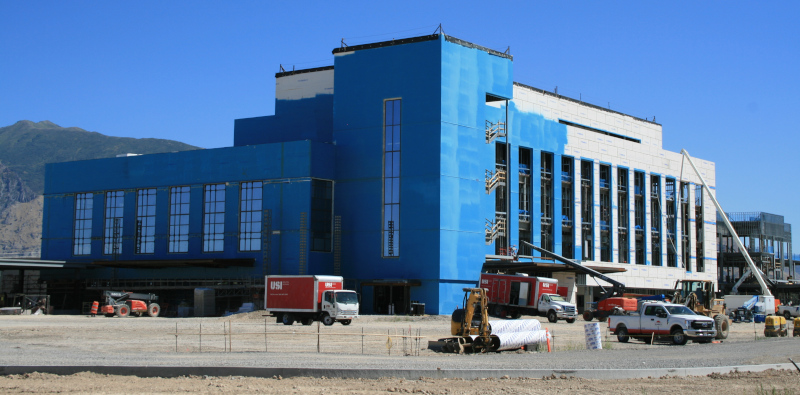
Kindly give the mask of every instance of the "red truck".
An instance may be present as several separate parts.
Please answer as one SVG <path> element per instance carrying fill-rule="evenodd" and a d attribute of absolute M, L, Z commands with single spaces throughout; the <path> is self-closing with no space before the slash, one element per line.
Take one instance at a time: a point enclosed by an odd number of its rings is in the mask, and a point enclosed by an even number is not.
<path fill-rule="evenodd" d="M 563 319 L 570 323 L 574 323 L 577 317 L 576 306 L 566 301 L 563 296 L 558 294 L 558 280 L 550 278 L 538 277 L 533 277 L 525 275 L 514 275 L 482 273 L 480 279 L 480 287 L 488 290 L 489 312 L 497 317 L 506 317 L 519 318 L 522 314 L 546 316 L 551 323 Z"/>
<path fill-rule="evenodd" d="M 305 325 L 309 325 L 315 321 L 321 321 L 324 325 L 329 326 L 338 321 L 347 326 L 358 316 L 359 306 L 358 296 L 355 291 L 343 290 L 343 278 L 339 276 L 317 275 L 271 275 L 265 277 L 265 309 L 277 318 L 277 322 L 287 325 L 292 325 L 296 320 Z"/>

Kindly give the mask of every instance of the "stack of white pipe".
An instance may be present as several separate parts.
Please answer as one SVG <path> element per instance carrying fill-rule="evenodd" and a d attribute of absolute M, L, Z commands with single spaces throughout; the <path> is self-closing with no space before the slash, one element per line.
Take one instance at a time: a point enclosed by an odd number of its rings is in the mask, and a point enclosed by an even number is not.
<path fill-rule="evenodd" d="M 496 350 L 498 351 L 518 349 L 526 345 L 531 344 L 543 343 L 547 341 L 549 334 L 547 331 L 541 329 L 541 324 L 538 320 L 532 319 L 524 320 L 494 320 L 489 322 L 491 330 L 491 336 L 499 341 L 499 345 Z"/>

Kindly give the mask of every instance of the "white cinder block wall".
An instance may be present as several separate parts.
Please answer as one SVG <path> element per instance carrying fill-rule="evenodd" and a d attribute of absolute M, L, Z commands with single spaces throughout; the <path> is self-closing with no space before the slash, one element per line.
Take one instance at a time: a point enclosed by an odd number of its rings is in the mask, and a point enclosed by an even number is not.
<path fill-rule="evenodd" d="M 514 103 L 518 108 L 541 115 L 556 122 L 560 119 L 640 140 L 638 143 L 567 125 L 568 142 L 562 154 L 577 159 L 592 159 L 594 163 L 595 235 L 595 261 L 587 262 L 592 265 L 625 268 L 627 272 L 609 275 L 631 288 L 672 289 L 677 279 L 698 279 L 716 281 L 716 210 L 705 191 L 703 200 L 705 253 L 703 272 L 697 272 L 696 251 L 697 234 L 694 215 L 696 186 L 702 184 L 687 162 L 682 165 L 683 157 L 680 153 L 667 151 L 662 149 L 663 133 L 661 125 L 629 116 L 579 103 L 565 98 L 543 93 L 523 86 L 514 85 Z M 615 233 L 612 238 L 612 262 L 601 262 L 599 243 L 599 162 L 610 163 L 612 180 L 616 181 L 618 167 L 628 168 L 629 192 L 629 220 L 632 225 L 634 218 L 633 194 L 634 170 L 645 172 L 645 204 L 647 223 L 645 231 L 647 266 L 630 263 L 619 263 L 619 250 L 626 247 L 629 251 L 630 262 L 634 260 L 633 231 L 629 237 L 629 245 L 620 247 Z M 650 177 L 653 173 L 659 175 L 661 182 L 661 199 L 664 203 L 666 178 L 674 178 L 676 182 L 676 199 L 680 198 L 680 181 L 689 182 L 689 227 L 691 258 L 688 271 L 685 263 L 681 262 L 680 245 L 680 235 L 677 239 L 679 268 L 666 267 L 666 214 L 663 208 L 661 213 L 662 235 L 662 266 L 652 266 L 651 257 L 652 251 L 650 229 L 651 207 L 649 195 Z M 715 193 L 715 163 L 692 157 L 703 177 Z M 612 183 L 611 193 L 612 211 L 612 233 L 616 228 L 618 213 L 616 189 Z M 579 217 L 580 209 L 580 182 L 574 182 L 575 212 Z M 677 211 L 678 232 L 681 232 L 681 213 L 679 205 Z M 577 161 L 575 167 L 575 179 L 580 180 L 580 166 Z M 576 227 L 576 245 L 580 244 L 580 227 Z M 587 285 L 595 285 L 594 280 L 587 279 Z"/>

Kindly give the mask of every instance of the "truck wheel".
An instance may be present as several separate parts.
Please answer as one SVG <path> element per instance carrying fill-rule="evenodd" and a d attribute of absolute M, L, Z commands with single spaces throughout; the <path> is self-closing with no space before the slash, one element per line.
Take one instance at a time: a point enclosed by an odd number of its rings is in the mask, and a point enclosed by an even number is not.
<path fill-rule="evenodd" d="M 302 324 L 303 325 L 307 326 L 312 324 L 314 320 L 313 319 L 312 317 L 305 317 L 307 318 L 303 318 L 300 320 Z"/>
<path fill-rule="evenodd" d="M 548 321 L 552 323 L 556 323 L 558 319 L 556 314 L 555 311 L 551 310 L 550 310 L 547 315 Z"/>
<path fill-rule="evenodd" d="M 326 326 L 330 326 L 334 324 L 335 321 L 336 320 L 326 313 L 322 318 L 321 320 L 324 325 Z"/>
<path fill-rule="evenodd" d="M 152 303 L 148 306 L 147 310 L 147 314 L 151 317 L 157 317 L 160 313 L 160 306 L 156 303 Z"/>
<path fill-rule="evenodd" d="M 345 325 L 350 325 L 352 321 L 353 320 L 343 320 L 342 319 L 341 324 L 347 326 Z"/>
<path fill-rule="evenodd" d="M 522 314 L 518 310 L 514 310 L 511 314 L 511 318 L 514 319 L 518 319 L 520 318 Z"/>
<path fill-rule="evenodd" d="M 492 310 L 495 317 L 501 318 L 505 318 L 504 314 L 503 313 L 503 306 L 497 305 L 495 305 Z"/>
<path fill-rule="evenodd" d="M 123 318 L 128 316 L 130 312 L 130 308 L 126 305 L 121 305 L 117 307 L 115 312 L 116 316 Z"/>
<path fill-rule="evenodd" d="M 688 339 L 681 328 L 676 328 L 671 331 L 672 340 L 675 345 L 684 345 L 687 343 Z"/>
<path fill-rule="evenodd" d="M 592 312 L 587 310 L 588 311 L 584 311 L 582 315 L 584 320 L 588 322 L 592 321 L 594 317 Z"/>
<path fill-rule="evenodd" d="M 622 327 L 617 328 L 616 333 L 618 341 L 622 343 L 626 343 L 629 341 L 630 337 L 628 333 L 628 331 L 626 327 L 622 326 Z"/>
<path fill-rule="evenodd" d="M 785 319 L 788 321 L 790 321 L 791 317 L 791 315 L 789 311 L 784 311 L 783 316 L 784 314 Z"/>
<path fill-rule="evenodd" d="M 575 322 L 577 320 L 574 318 L 569 318 L 571 319 L 566 319 L 566 322 L 571 324 Z"/>
<path fill-rule="evenodd" d="M 725 339 L 728 337 L 730 324 L 728 317 L 722 314 L 720 314 L 714 317 L 714 322 L 717 333 L 715 337 L 717 339 Z"/>
<path fill-rule="evenodd" d="M 285 325 L 293 325 L 294 321 L 295 321 L 293 316 L 291 314 L 287 313 L 284 313 L 282 319 L 282 323 Z"/>

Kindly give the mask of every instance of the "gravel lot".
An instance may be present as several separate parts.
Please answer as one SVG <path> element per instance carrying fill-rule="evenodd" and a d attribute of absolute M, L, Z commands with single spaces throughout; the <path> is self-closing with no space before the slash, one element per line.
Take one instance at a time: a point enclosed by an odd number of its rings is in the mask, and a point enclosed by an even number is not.
<path fill-rule="evenodd" d="M 116 318 L 76 316 L 0 316 L 0 366 L 160 366 L 373 369 L 421 369 L 425 370 L 506 369 L 510 372 L 519 369 L 613 369 L 678 368 L 788 363 L 790 358 L 800 362 L 800 338 L 763 338 L 763 324 L 744 323 L 733 324 L 729 338 L 718 344 L 690 344 L 675 347 L 668 341 L 658 341 L 652 345 L 633 340 L 625 344 L 617 342 L 601 322 L 601 328 L 605 334 L 604 350 L 586 350 L 584 343 L 584 321 L 568 324 L 562 321 L 554 324 L 541 320 L 554 336 L 553 352 L 520 351 L 471 355 L 442 354 L 427 349 L 427 341 L 449 336 L 449 316 L 363 316 L 347 327 L 337 323 L 333 326 L 283 326 L 260 311 L 228 317 L 210 318 L 156 318 L 140 317 Z M 754 377 L 774 377 L 765 388 L 800 388 L 800 377 L 793 376 L 796 372 L 784 371 Z M 38 376 L 0 376 L 0 390 L 13 379 L 17 384 L 53 381 L 53 377 Z M 424 337 L 418 341 L 393 336 L 389 348 L 388 335 L 410 334 Z M 508 388 L 527 389 L 523 379 L 513 379 L 520 385 Z M 782 380 L 798 386 L 773 387 Z M 98 388 L 90 392 L 115 392 L 108 389 Z M 751 377 L 745 380 L 752 384 L 762 382 Z M 280 381 L 285 385 L 300 377 Z M 233 327 L 233 336 L 222 335 Z M 570 385 L 577 384 L 571 380 L 559 380 Z M 68 382 L 69 375 L 59 379 Z M 632 380 L 630 386 L 641 382 Z M 375 391 L 385 392 L 388 387 Z"/>

